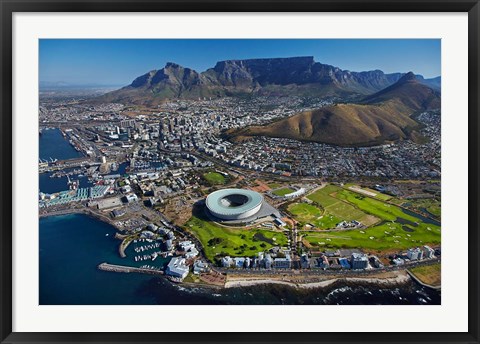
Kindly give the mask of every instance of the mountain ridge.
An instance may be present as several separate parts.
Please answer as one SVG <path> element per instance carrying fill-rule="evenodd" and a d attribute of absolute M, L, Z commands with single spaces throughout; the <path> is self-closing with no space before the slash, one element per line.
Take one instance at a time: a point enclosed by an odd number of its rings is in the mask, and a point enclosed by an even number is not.
<path fill-rule="evenodd" d="M 254 126 L 226 132 L 224 136 L 234 141 L 241 141 L 253 136 L 263 136 L 287 138 L 305 141 L 310 141 L 345 146 L 365 146 L 379 144 L 389 141 L 408 139 L 418 141 L 422 139 L 418 131 L 420 126 L 411 115 L 420 111 L 440 109 L 440 93 L 419 82 L 414 74 L 410 72 L 403 76 L 394 84 L 372 95 L 367 96 L 358 103 L 337 104 L 311 111 L 302 112 L 264 126 Z"/>
<path fill-rule="evenodd" d="M 114 102 L 128 102 L 136 104 L 154 105 L 169 99 L 195 99 L 201 97 L 213 97 L 255 95 L 278 96 L 293 95 L 303 95 L 323 97 L 332 96 L 346 97 L 370 95 L 396 83 L 405 73 L 392 73 L 386 74 L 380 70 L 353 72 L 330 65 L 316 62 L 312 56 L 297 56 L 299 57 L 270 58 L 218 61 L 214 67 L 200 73 L 192 69 L 181 66 L 173 62 L 168 62 L 163 69 L 150 71 L 134 79 L 131 84 L 122 88 L 99 97 L 97 101 Z M 439 84 L 439 81 L 424 78 L 418 74 L 418 80 L 425 83 Z"/>

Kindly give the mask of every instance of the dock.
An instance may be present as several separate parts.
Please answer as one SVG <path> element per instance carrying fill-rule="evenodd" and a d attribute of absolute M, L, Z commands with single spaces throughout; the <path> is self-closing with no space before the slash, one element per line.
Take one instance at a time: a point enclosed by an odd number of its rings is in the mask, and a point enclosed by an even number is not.
<path fill-rule="evenodd" d="M 132 273 L 140 273 L 158 275 L 163 275 L 164 273 L 163 271 L 159 270 L 155 270 L 147 268 L 140 268 L 128 266 L 110 264 L 105 262 L 98 265 L 98 269 L 100 270 L 113 272 Z"/>

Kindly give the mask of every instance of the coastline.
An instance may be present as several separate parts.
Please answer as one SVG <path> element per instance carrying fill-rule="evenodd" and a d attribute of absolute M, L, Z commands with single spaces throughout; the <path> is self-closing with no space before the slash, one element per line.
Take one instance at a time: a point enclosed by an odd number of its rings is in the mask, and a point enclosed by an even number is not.
<path fill-rule="evenodd" d="M 441 290 L 441 284 L 440 286 L 428 284 L 423 282 L 416 276 L 410 271 L 407 269 L 406 271 L 409 276 L 416 282 L 421 285 L 428 288 L 439 291 Z"/>
<path fill-rule="evenodd" d="M 257 279 L 253 278 L 235 279 L 228 280 L 225 284 L 224 288 L 247 287 L 258 285 L 273 284 L 277 284 L 284 285 L 300 289 L 305 289 L 326 288 L 337 282 L 350 283 L 348 282 L 372 284 L 386 287 L 404 284 L 411 281 L 411 276 L 404 271 L 399 271 L 395 273 L 396 277 L 370 277 L 366 278 L 356 277 L 335 277 L 323 280 L 324 281 L 308 282 L 303 283 L 299 282 L 294 282 L 286 280 L 270 279 Z"/>
<path fill-rule="evenodd" d="M 406 270 L 393 271 L 380 273 L 373 276 L 365 277 L 351 276 L 353 277 L 339 276 L 325 276 L 323 280 L 311 281 L 290 280 L 284 277 L 263 277 L 257 278 L 251 275 L 234 275 L 228 276 L 224 286 L 212 285 L 205 283 L 183 282 L 179 284 L 186 287 L 202 287 L 206 288 L 211 287 L 215 289 L 224 289 L 273 284 L 287 286 L 302 290 L 329 288 L 336 283 L 352 283 L 374 285 L 381 287 L 391 287 L 405 284 L 411 281 L 428 288 L 440 291 L 441 287 L 430 286 L 423 283 Z M 39 214 L 40 218 L 44 217 L 70 215 L 71 214 L 82 214 L 112 225 L 118 232 L 118 228 L 114 225 L 110 219 L 89 209 L 81 208 L 72 208 L 48 213 Z M 119 246 L 119 253 L 122 257 L 125 255 L 122 249 L 123 239 Z"/>
<path fill-rule="evenodd" d="M 126 249 L 132 241 L 130 241 L 124 244 L 125 238 L 120 237 L 119 229 L 110 219 L 105 216 L 95 212 L 93 210 L 84 208 L 72 208 L 68 209 L 57 211 L 50 213 L 39 213 L 39 218 L 43 218 L 59 216 L 63 216 L 75 214 L 82 214 L 101 221 L 110 225 L 116 229 L 115 238 L 121 240 L 118 250 L 119 255 L 123 258 L 127 257 L 125 253 Z"/>
<path fill-rule="evenodd" d="M 44 212 L 46 213 L 39 212 L 39 218 L 51 217 L 68 215 L 77 214 L 81 214 L 86 215 L 101 221 L 107 223 L 112 226 L 118 231 L 119 231 L 119 229 L 109 218 L 104 215 L 102 215 L 90 209 L 82 208 L 71 208 L 69 209 L 62 210 L 51 212 Z"/>

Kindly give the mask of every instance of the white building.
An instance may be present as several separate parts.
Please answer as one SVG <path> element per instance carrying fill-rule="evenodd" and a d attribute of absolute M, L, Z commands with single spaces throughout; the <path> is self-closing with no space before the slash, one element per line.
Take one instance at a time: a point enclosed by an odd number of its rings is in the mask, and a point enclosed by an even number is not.
<path fill-rule="evenodd" d="M 251 259 L 248 257 L 246 257 L 245 262 L 245 267 L 248 268 L 249 268 L 251 263 Z"/>
<path fill-rule="evenodd" d="M 419 260 L 423 259 L 423 252 L 420 248 L 416 247 L 418 248 L 412 248 L 407 251 L 407 257 L 411 260 Z"/>
<path fill-rule="evenodd" d="M 193 248 L 195 248 L 195 245 L 190 241 L 183 241 L 178 243 L 179 246 L 182 251 L 186 252 L 192 249 Z"/>
<path fill-rule="evenodd" d="M 366 269 L 368 266 L 368 259 L 366 254 L 358 253 L 353 252 L 351 258 L 351 263 L 352 269 Z"/>
<path fill-rule="evenodd" d="M 121 192 L 124 193 L 128 193 L 132 191 L 130 190 L 132 190 L 130 185 L 126 185 L 122 187 L 121 188 Z"/>
<path fill-rule="evenodd" d="M 138 200 L 138 198 L 135 193 L 134 195 L 133 193 L 131 194 L 127 194 L 125 197 L 128 203 L 134 202 Z"/>
<path fill-rule="evenodd" d="M 305 194 L 306 190 L 303 188 L 299 188 L 299 189 L 291 193 L 284 195 L 285 198 L 295 198 L 300 196 L 304 194 Z"/>
<path fill-rule="evenodd" d="M 167 266 L 166 273 L 167 275 L 178 278 L 183 279 L 187 276 L 189 271 L 189 267 L 186 264 L 186 262 L 185 258 L 179 257 L 173 257 Z"/>
<path fill-rule="evenodd" d="M 435 251 L 430 247 L 426 245 L 422 248 L 424 248 L 424 257 L 427 259 L 435 258 L 435 254 L 434 256 Z"/>
<path fill-rule="evenodd" d="M 232 266 L 233 264 L 233 260 L 230 256 L 226 256 L 222 258 L 222 266 L 228 268 Z"/>
<path fill-rule="evenodd" d="M 194 245 L 189 251 L 185 253 L 185 257 L 188 259 L 196 257 L 199 253 L 199 252 L 195 247 Z"/>
<path fill-rule="evenodd" d="M 199 260 L 197 260 L 196 262 L 195 260 L 194 266 L 193 273 L 197 275 L 203 272 L 208 272 L 209 268 L 208 269 L 208 264 Z"/>
<path fill-rule="evenodd" d="M 275 258 L 273 264 L 274 262 L 274 268 L 280 268 L 287 269 L 291 267 L 291 260 L 290 255 L 287 254 L 285 258 Z"/>
<path fill-rule="evenodd" d="M 266 254 L 264 260 L 264 264 L 266 269 L 270 269 L 272 268 L 273 260 L 271 256 L 269 255 L 271 254 Z"/>

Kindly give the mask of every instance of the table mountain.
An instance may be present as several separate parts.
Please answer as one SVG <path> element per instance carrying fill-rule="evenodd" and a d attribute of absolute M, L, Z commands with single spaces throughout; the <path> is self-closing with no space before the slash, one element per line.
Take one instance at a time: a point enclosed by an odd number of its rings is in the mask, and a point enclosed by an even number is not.
<path fill-rule="evenodd" d="M 170 62 L 162 69 L 151 71 L 135 79 L 130 85 L 97 98 L 100 102 L 115 102 L 151 105 L 157 104 L 167 99 L 196 99 L 200 97 L 212 97 L 258 95 L 286 96 L 291 95 L 324 97 L 329 96 L 349 97 L 357 95 L 368 95 L 379 91 L 398 81 L 404 75 L 400 73 L 386 74 L 379 70 L 363 72 L 352 72 L 329 65 L 315 62 L 313 57 L 270 58 L 220 61 L 212 68 L 200 73 Z M 431 79 L 425 79 L 421 76 L 416 76 L 424 83 L 436 83 Z"/>

